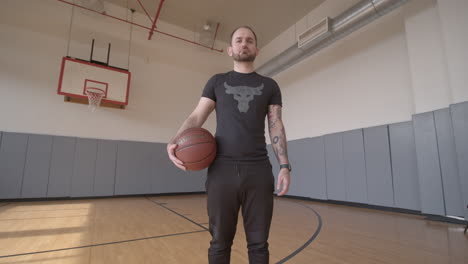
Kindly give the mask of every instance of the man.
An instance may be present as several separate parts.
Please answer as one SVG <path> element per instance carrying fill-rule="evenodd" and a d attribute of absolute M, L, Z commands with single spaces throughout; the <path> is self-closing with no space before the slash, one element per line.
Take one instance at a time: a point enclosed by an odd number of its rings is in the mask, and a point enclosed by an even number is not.
<path fill-rule="evenodd" d="M 280 196 L 288 193 L 291 167 L 288 160 L 285 130 L 281 118 L 282 101 L 280 89 L 274 80 L 255 73 L 253 63 L 258 53 L 256 34 L 250 27 L 242 26 L 232 32 L 230 46 L 227 51 L 234 61 L 234 71 L 215 75 L 207 82 L 198 105 L 185 121 L 173 139 L 168 143 L 167 150 L 171 161 L 180 169 L 185 170 L 183 163 L 174 156 L 175 145 L 174 140 L 178 134 L 191 127 L 201 127 L 211 112 L 216 109 L 217 127 L 215 136 L 218 148 L 216 158 L 209 168 L 206 184 L 209 227 L 212 238 L 208 252 L 209 264 L 230 263 L 231 246 L 235 235 L 239 210 L 241 206 L 248 247 L 249 263 L 269 263 L 268 238 L 273 208 L 274 177 L 267 153 L 265 139 L 265 116 L 267 116 L 270 136 L 274 151 L 280 165 L 277 186 Z"/>

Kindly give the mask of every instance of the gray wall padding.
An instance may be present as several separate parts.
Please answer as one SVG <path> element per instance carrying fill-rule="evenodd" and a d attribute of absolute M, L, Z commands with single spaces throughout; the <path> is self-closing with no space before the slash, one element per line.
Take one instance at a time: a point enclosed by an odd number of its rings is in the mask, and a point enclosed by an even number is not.
<path fill-rule="evenodd" d="M 115 172 L 116 170 L 117 145 L 117 141 L 105 140 L 98 140 L 94 178 L 94 183 L 93 196 L 110 196 L 114 195 Z"/>
<path fill-rule="evenodd" d="M 194 192 L 205 191 L 205 187 L 206 177 L 207 170 L 195 171 L 183 171 L 176 167 L 172 162 L 167 155 L 166 146 L 167 145 L 163 144 L 158 159 L 158 164 L 161 164 L 162 170 L 156 168 L 158 177 L 160 180 L 162 176 L 162 186 L 153 186 L 153 188 L 158 188 L 162 193 L 181 192 Z"/>
<path fill-rule="evenodd" d="M 153 157 L 155 165 L 151 167 L 153 172 L 151 179 L 151 193 L 163 193 L 168 192 L 166 187 L 166 183 L 171 181 L 170 180 L 171 173 L 172 167 L 176 168 L 172 163 L 167 156 L 166 149 L 166 145 L 162 144 L 154 144 L 154 157 Z"/>
<path fill-rule="evenodd" d="M 198 171 L 183 171 L 173 165 L 167 155 L 166 148 L 166 144 L 157 143 L 139 142 L 120 141 L 118 144 L 116 173 L 115 190 L 115 195 L 155 193 L 199 192 L 204 190 L 206 170 Z"/>
<path fill-rule="evenodd" d="M 73 173 L 76 142 L 76 138 L 58 136 L 54 136 L 52 146 L 52 153 L 48 184 L 48 188 L 47 197 L 69 197 L 71 192 L 71 180 Z"/>
<path fill-rule="evenodd" d="M 343 151 L 342 144 L 342 133 L 335 133 L 337 134 L 324 135 L 325 147 L 326 173 L 327 179 L 327 195 L 328 199 L 332 200 L 343 201 L 347 201 L 346 184 L 344 169 Z"/>
<path fill-rule="evenodd" d="M 462 193 L 465 219 L 468 220 L 468 210 L 466 207 L 468 204 L 468 101 L 463 103 L 455 104 L 450 107 L 451 114 L 453 126 L 455 144 L 457 156 L 459 176 L 461 189 Z"/>
<path fill-rule="evenodd" d="M 394 206 L 393 183 L 391 169 L 390 152 L 388 136 L 388 126 L 384 125 L 384 126 L 373 127 L 364 129 L 364 140 L 366 164 L 367 184 L 368 200 L 369 204 L 392 207 Z"/>
<path fill-rule="evenodd" d="M 0 149 L 0 199 L 7 199 L 20 198 L 21 192 L 27 147 L 28 135 L 18 133 L 2 132 L 2 139 Z"/>
<path fill-rule="evenodd" d="M 149 154 L 149 150 L 145 145 L 145 143 L 141 142 L 120 141 L 118 144 L 117 163 L 116 170 L 115 195 L 142 194 L 150 193 L 151 188 L 150 181 L 150 176 L 152 160 Z"/>
<path fill-rule="evenodd" d="M 293 168 L 289 195 L 362 203 L 421 211 L 426 214 L 468 216 L 468 211 L 465 207 L 468 203 L 468 102 L 452 105 L 447 109 L 414 115 L 412 121 L 331 134 L 319 137 L 294 140 L 288 143 L 289 158 Z M 207 170 L 184 172 L 172 164 L 166 153 L 166 144 L 161 143 L 84 139 L 69 137 L 0 132 L 0 199 L 133 195 L 155 193 L 204 192 Z M 276 183 L 279 167 L 271 145 L 267 147 Z"/>
<path fill-rule="evenodd" d="M 166 148 L 166 144 L 158 144 L 154 147 L 158 151 L 154 153 L 155 165 L 153 168 L 154 172 L 151 185 L 153 193 L 166 193 L 189 192 L 196 192 L 205 191 L 206 174 L 208 170 L 194 171 L 182 171 L 171 162 L 167 154 Z"/>
<path fill-rule="evenodd" d="M 29 135 L 25 166 L 22 189 L 21 198 L 35 198 L 46 197 L 47 193 L 48 182 L 51 158 L 53 137 L 46 135 Z"/>
<path fill-rule="evenodd" d="M 440 110 L 434 111 L 434 115 L 437 138 L 442 179 L 442 182 L 446 214 L 453 216 L 464 216 L 464 209 L 459 176 L 453 129 L 452 122 L 449 109 L 444 109 Z"/>
<path fill-rule="evenodd" d="M 414 138 L 413 123 L 412 121 L 389 125 L 389 131 L 391 154 L 393 178 L 394 187 L 395 207 L 400 208 L 420 211 L 421 209 L 420 203 L 419 184 L 417 169 L 415 140 Z"/>
<path fill-rule="evenodd" d="M 291 180 L 289 191 L 289 195 L 299 196 L 304 197 L 311 197 L 312 177 L 311 156 L 312 147 L 310 139 L 302 139 L 298 140 L 288 141 L 288 158 L 292 161 L 294 161 L 294 166 L 293 171 L 294 175 L 293 180 Z"/>
<path fill-rule="evenodd" d="M 326 200 L 327 198 L 327 185 L 325 161 L 325 148 L 324 137 L 315 137 L 309 139 L 310 151 L 310 157 L 308 165 L 308 168 L 311 173 L 311 182 L 309 196 L 312 198 Z M 292 175 L 293 179 L 295 174 L 293 167 Z"/>
<path fill-rule="evenodd" d="M 324 137 L 315 137 L 288 142 L 288 157 L 292 166 L 290 189 L 287 195 L 310 197 L 310 198 L 326 200 L 327 196 L 325 161 L 324 141 Z M 279 165 L 271 145 L 268 145 L 267 148 L 270 161 L 275 179 L 275 192 L 277 192 L 276 187 L 279 170 Z"/>
<path fill-rule="evenodd" d="M 445 215 L 445 209 L 442 182 L 441 171 L 439 160 L 439 153 L 437 143 L 437 139 L 433 112 L 430 112 L 413 115 L 413 122 L 415 137 L 417 160 L 421 205 L 422 212 L 428 214 L 441 215 Z"/>
<path fill-rule="evenodd" d="M 78 138 L 76 143 L 76 147 L 74 159 L 74 167 L 72 179 L 71 184 L 71 197 L 94 196 L 94 187 L 95 169 L 97 153 L 97 139 L 84 139 Z"/>
<path fill-rule="evenodd" d="M 357 130 L 349 131 L 343 133 L 343 149 L 344 169 L 346 184 L 347 201 L 368 204 L 366 170 L 362 128 Z"/>

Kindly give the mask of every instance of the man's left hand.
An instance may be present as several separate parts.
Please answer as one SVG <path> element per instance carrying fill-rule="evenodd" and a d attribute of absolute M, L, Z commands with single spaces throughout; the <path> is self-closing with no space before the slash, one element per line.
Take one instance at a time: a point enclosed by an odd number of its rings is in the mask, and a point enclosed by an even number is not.
<path fill-rule="evenodd" d="M 277 195 L 280 196 L 284 195 L 288 192 L 290 183 L 290 171 L 286 168 L 282 168 L 284 169 L 280 169 L 278 176 L 277 186 L 277 190 L 280 191 Z"/>

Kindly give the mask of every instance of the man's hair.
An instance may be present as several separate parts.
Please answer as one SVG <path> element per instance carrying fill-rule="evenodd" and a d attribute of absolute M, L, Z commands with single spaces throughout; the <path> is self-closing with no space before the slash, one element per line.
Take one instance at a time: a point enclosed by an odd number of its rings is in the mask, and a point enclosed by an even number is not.
<path fill-rule="evenodd" d="M 232 39 L 235 32 L 240 29 L 243 28 L 250 30 L 253 34 L 255 39 L 255 43 L 257 47 L 257 38 L 256 34 L 253 29 L 249 26 L 243 25 L 245 26 L 240 26 L 234 29 L 231 34 L 230 37 L 230 45 L 232 45 Z"/>

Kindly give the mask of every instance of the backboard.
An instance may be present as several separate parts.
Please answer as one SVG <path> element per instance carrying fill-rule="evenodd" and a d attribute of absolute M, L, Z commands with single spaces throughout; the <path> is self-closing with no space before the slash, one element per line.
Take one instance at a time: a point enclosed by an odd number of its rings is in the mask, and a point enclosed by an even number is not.
<path fill-rule="evenodd" d="M 128 104 L 128 99 L 131 75 L 129 71 L 117 68 L 68 57 L 63 57 L 62 61 L 58 87 L 58 94 L 68 97 L 68 101 L 72 101 L 73 98 L 85 100 L 85 104 L 88 98 L 86 94 L 86 88 L 96 88 L 104 91 L 104 96 L 101 103 L 105 106 L 111 104 L 113 105 L 124 106 Z M 79 100 L 74 102 L 81 102 Z"/>

